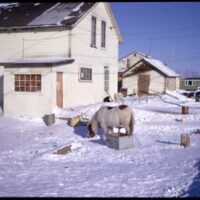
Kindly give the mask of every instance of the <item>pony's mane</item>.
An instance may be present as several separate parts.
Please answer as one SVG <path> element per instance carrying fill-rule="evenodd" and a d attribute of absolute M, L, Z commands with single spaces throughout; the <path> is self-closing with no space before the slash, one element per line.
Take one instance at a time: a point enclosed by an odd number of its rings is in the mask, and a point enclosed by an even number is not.
<path fill-rule="evenodd" d="M 120 105 L 118 106 L 120 110 L 122 110 L 128 107 L 127 105 Z"/>

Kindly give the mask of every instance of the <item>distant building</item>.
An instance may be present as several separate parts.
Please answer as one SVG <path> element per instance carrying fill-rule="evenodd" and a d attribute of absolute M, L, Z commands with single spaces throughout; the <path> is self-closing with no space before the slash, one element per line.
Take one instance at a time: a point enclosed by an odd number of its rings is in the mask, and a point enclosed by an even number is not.
<path fill-rule="evenodd" d="M 123 89 L 127 89 L 129 95 L 130 94 L 134 94 L 139 95 L 150 94 L 165 93 L 166 90 L 175 90 L 179 89 L 180 79 L 180 75 L 175 72 L 172 70 L 165 64 L 161 61 L 153 58 L 144 54 L 136 52 L 134 52 L 119 60 L 121 69 L 121 73 L 123 73 L 122 84 L 121 88 L 122 87 Z"/>
<path fill-rule="evenodd" d="M 189 91 L 195 91 L 197 88 L 198 87 L 200 86 L 200 77 L 189 77 L 187 78 L 182 78 L 180 81 L 180 89 L 186 90 Z"/>

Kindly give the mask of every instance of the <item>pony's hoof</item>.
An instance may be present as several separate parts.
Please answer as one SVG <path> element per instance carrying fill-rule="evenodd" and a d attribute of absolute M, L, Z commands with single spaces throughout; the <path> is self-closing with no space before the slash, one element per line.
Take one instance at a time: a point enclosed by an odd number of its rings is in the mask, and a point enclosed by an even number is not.
<path fill-rule="evenodd" d="M 99 140 L 100 138 L 100 136 L 96 135 L 93 137 L 89 137 L 88 140 Z"/>

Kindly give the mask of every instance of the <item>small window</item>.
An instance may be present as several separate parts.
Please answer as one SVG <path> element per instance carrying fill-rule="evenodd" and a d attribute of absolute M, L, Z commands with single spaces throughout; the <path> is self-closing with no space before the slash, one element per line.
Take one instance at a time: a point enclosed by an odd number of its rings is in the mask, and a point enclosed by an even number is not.
<path fill-rule="evenodd" d="M 102 21 L 101 28 L 101 47 L 104 47 L 105 49 L 106 45 L 106 22 L 104 21 Z"/>
<path fill-rule="evenodd" d="M 91 31 L 91 47 L 96 47 L 96 17 L 92 16 Z"/>
<path fill-rule="evenodd" d="M 35 74 L 16 74 L 15 77 L 15 91 L 24 92 L 37 92 L 41 91 L 41 75 Z"/>
<path fill-rule="evenodd" d="M 195 84 L 196 83 L 192 80 L 186 80 L 185 83 L 186 86 L 194 86 Z"/>
<path fill-rule="evenodd" d="M 86 80 L 88 81 L 92 80 L 92 69 L 88 68 L 80 68 L 80 80 Z"/>

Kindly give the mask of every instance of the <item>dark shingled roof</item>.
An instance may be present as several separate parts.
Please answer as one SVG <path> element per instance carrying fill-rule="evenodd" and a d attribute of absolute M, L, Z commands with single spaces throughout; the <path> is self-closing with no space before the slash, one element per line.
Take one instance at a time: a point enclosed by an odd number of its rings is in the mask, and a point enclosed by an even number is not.
<path fill-rule="evenodd" d="M 14 27 L 17 28 L 24 27 L 26 28 L 44 26 L 44 27 L 51 26 L 71 26 L 81 18 L 95 3 L 89 2 L 74 2 L 64 3 L 11 3 L 6 6 L 0 5 L 0 29 L 10 28 Z"/>

